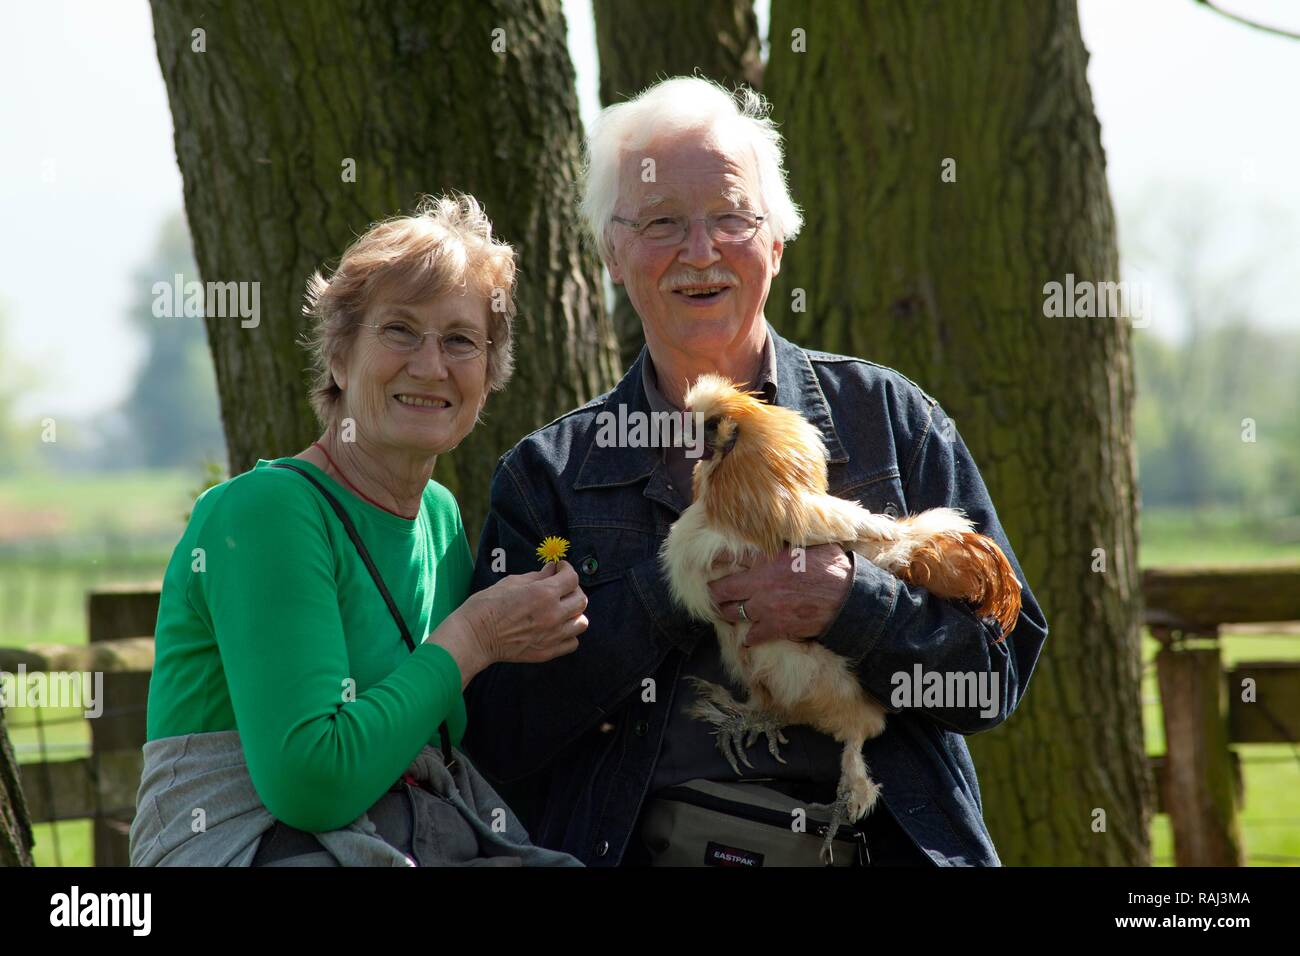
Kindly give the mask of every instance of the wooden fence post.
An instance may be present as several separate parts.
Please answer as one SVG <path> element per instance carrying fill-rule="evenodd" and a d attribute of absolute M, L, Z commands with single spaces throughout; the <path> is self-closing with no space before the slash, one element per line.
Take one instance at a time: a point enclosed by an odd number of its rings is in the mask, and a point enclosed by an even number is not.
<path fill-rule="evenodd" d="M 1245 861 L 1238 819 L 1238 802 L 1229 743 L 1220 648 L 1186 648 L 1166 641 L 1156 660 L 1166 738 L 1169 813 L 1173 830 L 1176 866 L 1243 866 Z"/>
<path fill-rule="evenodd" d="M 143 764 L 142 748 L 146 739 L 146 708 L 150 671 L 103 672 L 102 716 L 90 721 L 92 742 L 90 772 L 101 814 L 94 819 L 94 866 L 129 866 L 129 828 L 134 815 L 134 800 Z M 135 587 L 103 588 L 87 594 L 87 611 L 90 643 L 154 635 L 160 599 L 160 589 Z M 130 796 L 123 804 L 123 776 L 129 784 Z"/>

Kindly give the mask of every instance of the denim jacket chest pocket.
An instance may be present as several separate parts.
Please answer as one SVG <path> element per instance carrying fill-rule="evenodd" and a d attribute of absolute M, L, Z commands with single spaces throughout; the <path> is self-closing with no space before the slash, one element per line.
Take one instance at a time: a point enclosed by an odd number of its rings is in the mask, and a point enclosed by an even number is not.
<path fill-rule="evenodd" d="M 898 469 L 894 467 L 865 476 L 844 474 L 830 476 L 830 493 L 835 496 L 856 502 L 871 512 L 896 518 L 905 517 L 910 513 L 906 502 Z"/>
<path fill-rule="evenodd" d="M 652 526 L 598 517 L 576 517 L 569 520 L 568 529 L 571 545 L 567 558 L 579 576 L 581 587 L 590 594 L 591 590 L 624 578 L 631 568 L 656 555 L 659 542 Z"/>
<path fill-rule="evenodd" d="M 659 562 L 659 552 L 663 539 L 655 528 L 628 522 L 576 518 L 570 524 L 571 547 L 569 561 L 578 573 L 580 586 L 589 600 L 587 615 L 608 615 L 606 620 L 616 622 L 620 631 L 633 631 L 651 621 L 671 643 L 678 643 L 695 624 L 673 600 Z"/>

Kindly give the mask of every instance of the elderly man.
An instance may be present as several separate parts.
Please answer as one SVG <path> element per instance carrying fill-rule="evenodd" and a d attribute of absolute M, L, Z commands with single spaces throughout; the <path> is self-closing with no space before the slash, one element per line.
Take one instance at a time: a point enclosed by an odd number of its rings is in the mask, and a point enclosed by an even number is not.
<path fill-rule="evenodd" d="M 692 501 L 691 473 L 699 449 L 602 440 L 600 423 L 681 408 L 687 386 L 701 373 L 718 372 L 761 392 L 765 401 L 797 410 L 821 431 L 828 452 L 830 491 L 875 511 L 899 516 L 938 506 L 959 507 L 1004 550 L 1022 585 L 1026 583 L 974 462 L 935 400 L 897 372 L 860 359 L 805 350 L 779 337 L 763 317 L 770 286 L 801 219 L 786 189 L 780 142 L 759 97 L 692 78 L 668 80 L 602 113 L 590 135 L 583 212 L 613 281 L 623 284 L 645 330 L 646 347 L 617 387 L 526 437 L 497 463 L 472 587 L 487 588 L 503 574 L 537 568 L 535 550 L 545 535 L 565 535 L 588 602 L 589 629 L 576 652 L 541 665 L 495 664 L 469 684 L 466 748 L 495 780 L 538 842 L 599 867 L 650 863 L 662 847 L 646 846 L 645 815 L 659 794 L 692 781 L 760 780 L 775 791 L 813 802 L 834 796 L 840 745 L 808 727 L 789 727 L 779 758 L 760 744 L 749 749 L 741 777 L 715 745 L 714 728 L 682 712 L 694 695 L 689 676 L 727 684 L 711 625 L 691 620 L 672 602 L 656 556 L 670 525 Z M 794 562 L 789 552 L 713 583 L 712 594 L 728 621 L 754 621 L 749 640 L 818 641 L 849 660 L 863 688 L 889 710 L 887 729 L 863 750 L 883 795 L 859 826 L 872 864 L 999 865 L 984 823 L 977 780 L 963 736 L 996 727 L 1020 701 L 1048 631 L 1044 616 L 1026 585 L 1017 627 L 1005 640 L 997 623 L 905 583 L 836 545 L 823 545 Z M 898 699 L 899 680 L 926 673 L 972 675 L 996 691 L 988 705 L 919 695 Z M 758 853 L 712 861 L 761 863 Z"/>

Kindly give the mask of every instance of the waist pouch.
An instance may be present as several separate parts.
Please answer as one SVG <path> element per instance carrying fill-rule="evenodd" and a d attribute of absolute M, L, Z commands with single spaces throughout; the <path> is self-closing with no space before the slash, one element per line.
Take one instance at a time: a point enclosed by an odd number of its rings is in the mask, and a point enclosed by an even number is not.
<path fill-rule="evenodd" d="M 819 854 L 829 826 L 829 813 L 802 800 L 754 782 L 726 783 L 697 779 L 658 791 L 647 803 L 640 832 L 655 866 L 723 866 L 746 867 L 775 866 L 823 866 Z M 833 866 L 869 865 L 865 836 L 852 827 L 841 824 L 833 843 Z M 803 810 L 804 832 L 796 832 L 797 810 Z"/>

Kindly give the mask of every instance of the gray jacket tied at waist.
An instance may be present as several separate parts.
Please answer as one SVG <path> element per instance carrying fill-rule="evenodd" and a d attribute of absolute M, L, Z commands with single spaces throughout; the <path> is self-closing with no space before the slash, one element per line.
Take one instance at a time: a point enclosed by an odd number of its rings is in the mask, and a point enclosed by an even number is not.
<path fill-rule="evenodd" d="M 130 834 L 131 866 L 249 866 L 264 836 L 276 823 L 254 788 L 237 731 L 180 735 L 150 741 L 144 745 L 144 767 Z M 464 756 L 457 751 L 454 772 L 447 771 L 439 751 L 426 745 L 407 771 L 430 793 L 420 792 L 438 805 L 431 812 L 419 814 L 415 836 L 425 865 L 484 865 L 577 866 L 579 862 L 567 854 L 534 846 L 516 816 Z M 384 840 L 366 813 L 344 828 L 315 834 L 323 849 L 344 866 L 415 866 L 417 862 Z M 421 834 L 420 827 L 439 831 Z"/>

